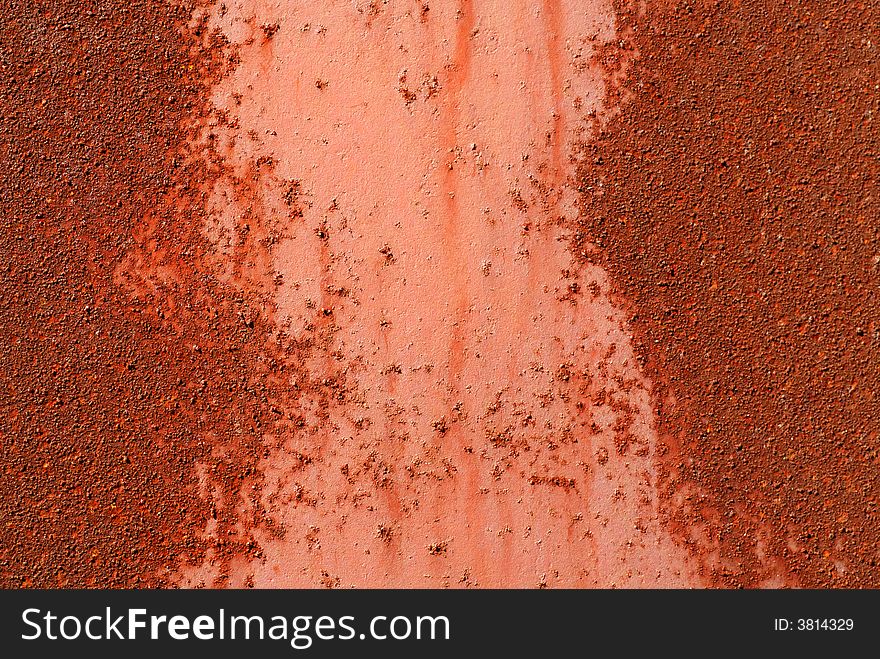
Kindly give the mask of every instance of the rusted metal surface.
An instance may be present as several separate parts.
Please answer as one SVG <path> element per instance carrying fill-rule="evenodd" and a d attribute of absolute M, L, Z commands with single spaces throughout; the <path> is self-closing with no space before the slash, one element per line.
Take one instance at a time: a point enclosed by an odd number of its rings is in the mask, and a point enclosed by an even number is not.
<path fill-rule="evenodd" d="M 166 583 L 180 561 L 204 557 L 203 529 L 210 519 L 225 531 L 237 523 L 232 497 L 248 492 L 262 448 L 262 428 L 271 423 L 271 367 L 266 365 L 263 321 L 243 322 L 256 299 L 217 281 L 206 266 L 209 246 L 199 231 L 198 188 L 213 175 L 203 157 L 188 158 L 191 118 L 200 111 L 210 75 L 217 71 L 203 39 L 179 29 L 190 18 L 190 8 L 174 9 L 164 3 L 134 2 L 123 11 L 117 3 L 49 3 L 5 2 L 2 36 L 2 236 L 3 490 L 2 573 L 5 586 L 146 585 Z M 153 288 L 133 293 L 126 274 L 143 241 L 152 241 Z M 228 503 L 200 496 L 197 464 Z M 224 535 L 224 547 L 247 544 L 238 534 Z"/>
<path fill-rule="evenodd" d="M 599 247 L 589 255 L 612 270 L 653 383 L 660 431 L 668 450 L 662 481 L 671 524 L 704 558 L 714 584 L 725 585 L 878 586 L 878 376 L 880 251 L 877 194 L 877 3 L 694 3 L 655 4 L 644 18 L 628 15 L 640 58 L 631 73 L 631 103 L 583 152 L 581 174 L 584 205 L 579 222 L 583 240 Z"/>
<path fill-rule="evenodd" d="M 874 3 L 713 3 L 269 2 L 217 3 L 6 3 L 0 47 L 2 156 L 2 437 L 4 474 L 0 572 L 4 586 L 152 585 L 355 586 L 876 586 L 878 229 L 876 197 L 877 9 Z"/>

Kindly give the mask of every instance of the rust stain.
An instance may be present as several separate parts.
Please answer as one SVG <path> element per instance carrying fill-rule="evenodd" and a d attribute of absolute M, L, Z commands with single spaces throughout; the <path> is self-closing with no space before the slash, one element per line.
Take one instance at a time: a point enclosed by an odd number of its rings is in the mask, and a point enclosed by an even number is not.
<path fill-rule="evenodd" d="M 551 139 L 551 166 L 555 177 L 564 177 L 564 170 L 562 161 L 565 135 L 564 115 L 562 105 L 563 100 L 562 87 L 563 83 L 562 74 L 563 66 L 562 62 L 563 46 L 560 42 L 562 18 L 560 0 L 543 0 L 543 10 L 545 15 L 547 38 L 547 62 L 549 70 L 549 81 L 553 102 L 553 125 Z"/>
<path fill-rule="evenodd" d="M 104 6 L 92 12 L 76 3 L 60 3 L 54 11 L 13 2 L 3 34 L 3 132 L 14 137 L 3 150 L 3 249 L 9 260 L 3 276 L 3 428 L 4 470 L 0 573 L 5 586 L 170 586 L 180 565 L 216 561 L 216 583 L 224 583 L 231 556 L 254 556 L 253 535 L 238 522 L 242 509 L 260 518 L 258 463 L 265 433 L 275 424 L 269 401 L 276 400 L 271 362 L 273 330 L 260 310 L 266 297 L 241 287 L 238 277 L 216 277 L 214 249 L 201 230 L 205 215 L 201 191 L 217 178 L 212 149 L 194 145 L 209 86 L 223 75 L 222 41 L 186 8 L 136 1 L 125 15 Z"/>
<path fill-rule="evenodd" d="M 442 181 L 441 192 L 445 206 L 445 215 L 442 221 L 446 252 L 445 259 L 449 269 L 451 280 L 457 282 L 448 293 L 453 311 L 453 318 L 449 351 L 450 404 L 454 405 L 457 398 L 457 386 L 466 356 L 464 330 L 468 305 L 465 283 L 460 281 L 464 265 L 458 256 L 463 248 L 459 234 L 460 210 L 456 194 L 458 190 L 458 179 L 461 175 L 459 132 L 461 93 L 465 86 L 470 70 L 471 42 L 475 19 L 472 0 L 461 0 L 455 15 L 455 41 L 451 61 L 448 66 L 446 86 L 442 93 L 445 100 L 441 107 L 441 148 L 444 161 L 441 177 Z"/>
<path fill-rule="evenodd" d="M 877 367 L 876 352 L 877 248 L 877 199 L 868 192 L 878 173 L 870 152 L 878 138 L 875 120 L 877 59 L 866 50 L 866 36 L 878 18 L 878 3 L 804 3 L 780 6 L 745 2 L 693 5 L 686 11 L 674 3 L 650 4 L 645 14 L 619 6 L 625 42 L 602 55 L 610 85 L 629 101 L 605 129 L 584 145 L 579 172 L 585 207 L 577 228 L 600 249 L 574 248 L 610 267 L 620 299 L 629 307 L 640 356 L 655 385 L 656 413 L 664 447 L 660 480 L 667 523 L 701 560 L 713 586 L 877 587 Z M 635 48 L 640 54 L 621 85 L 619 54 Z"/>

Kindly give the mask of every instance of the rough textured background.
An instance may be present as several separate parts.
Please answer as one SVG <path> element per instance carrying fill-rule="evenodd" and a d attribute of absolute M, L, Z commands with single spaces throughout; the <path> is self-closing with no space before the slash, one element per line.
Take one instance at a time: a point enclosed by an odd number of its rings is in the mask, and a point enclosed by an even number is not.
<path fill-rule="evenodd" d="M 576 586 L 877 586 L 877 262 L 877 8 L 875 3 L 623 2 L 255 2 L 214 3 L 1 3 L 0 204 L 2 211 L 2 520 L 0 572 L 4 586 L 243 585 Z"/>
<path fill-rule="evenodd" d="M 209 245 L 199 230 L 198 188 L 213 175 L 205 158 L 187 158 L 192 119 L 202 112 L 205 87 L 219 70 L 198 34 L 181 31 L 193 8 L 174 9 L 162 2 L 134 2 L 122 11 L 117 3 L 11 3 L 2 5 L 2 180 L 2 364 L 3 509 L 2 578 L 7 586 L 146 585 L 167 583 L 181 560 L 200 560 L 206 549 L 203 531 L 209 518 L 221 527 L 221 542 L 246 546 L 247 540 L 231 530 L 238 518 L 235 496 L 248 493 L 262 449 L 262 430 L 271 422 L 271 370 L 262 347 L 268 332 L 253 309 L 257 297 L 219 282 L 205 265 Z M 158 277 L 134 296 L 122 275 L 145 241 L 156 248 L 149 254 Z M 200 497 L 198 467 L 206 473 L 204 480 L 226 497 Z"/>
<path fill-rule="evenodd" d="M 627 87 L 633 91 L 631 104 L 582 152 L 580 238 L 599 247 L 587 257 L 611 268 L 654 382 L 660 431 L 670 449 L 663 480 L 671 523 L 694 548 L 716 547 L 711 563 L 712 582 L 722 585 L 878 586 L 878 391 L 880 332 L 880 224 L 876 186 L 878 170 L 878 3 L 837 2 L 659 3 L 644 19 L 629 15 L 640 57 Z"/>

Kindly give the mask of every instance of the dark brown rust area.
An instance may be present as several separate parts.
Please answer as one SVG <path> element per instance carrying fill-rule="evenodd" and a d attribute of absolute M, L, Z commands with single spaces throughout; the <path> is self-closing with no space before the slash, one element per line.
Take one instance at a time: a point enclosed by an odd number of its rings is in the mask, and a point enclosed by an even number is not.
<path fill-rule="evenodd" d="M 200 183 L 211 175 L 209 165 L 186 154 L 209 84 L 225 64 L 212 58 L 220 51 L 202 29 L 184 30 L 194 7 L 147 0 L 108 2 L 2 2 L 4 25 L 0 35 L 0 212 L 2 216 L 0 279 L 0 432 L 4 471 L 0 493 L 0 586 L 162 586 L 182 561 L 201 562 L 208 551 L 220 563 L 234 551 L 254 551 L 246 521 L 237 514 L 249 497 L 257 515 L 262 434 L 274 418 L 270 406 L 273 364 L 266 354 L 267 327 L 250 309 L 257 301 L 216 281 L 202 264 L 209 248 L 201 234 Z M 147 223 L 153 223 L 151 251 L 162 256 L 163 277 L 152 290 L 135 295 L 119 284 L 120 265 Z M 215 540 L 205 541 L 203 533 L 209 520 L 216 520 Z M 198 482 L 198 465 L 204 465 L 203 485 Z"/>
<path fill-rule="evenodd" d="M 637 19 L 622 6 L 617 7 L 623 24 L 636 27 L 632 41 L 640 56 L 626 84 L 633 100 L 584 151 L 580 182 L 584 205 L 576 249 L 589 254 L 588 242 L 596 243 L 630 309 L 633 327 L 656 388 L 660 429 L 669 447 L 662 478 L 670 524 L 699 552 L 720 543 L 721 559 L 707 564 L 718 586 L 757 586 L 780 571 L 790 585 L 877 587 L 880 531 L 877 514 L 880 350 L 880 212 L 876 190 L 878 167 L 878 32 L 880 3 L 823 0 L 776 3 L 752 1 L 649 3 L 646 17 Z M 707 524 L 708 536 L 693 533 Z"/>

